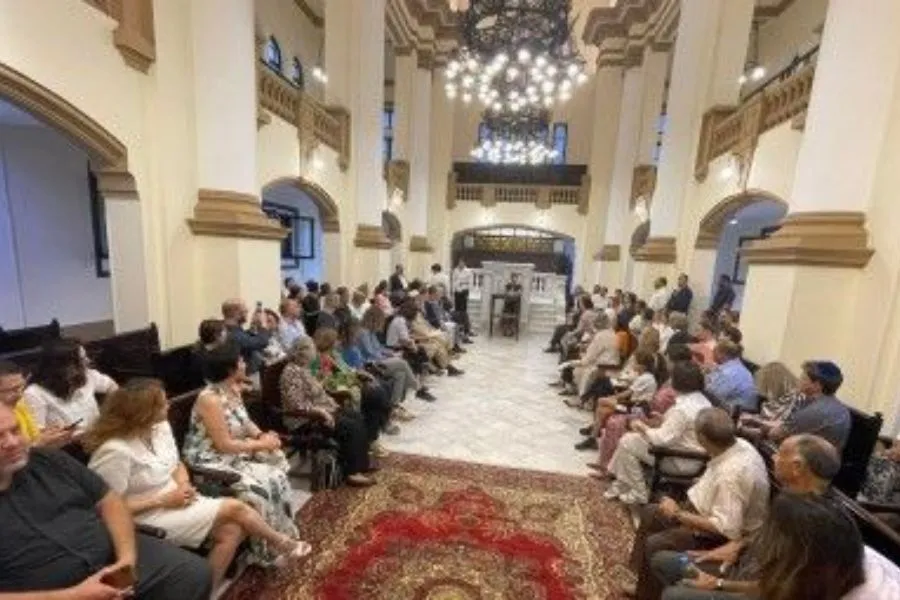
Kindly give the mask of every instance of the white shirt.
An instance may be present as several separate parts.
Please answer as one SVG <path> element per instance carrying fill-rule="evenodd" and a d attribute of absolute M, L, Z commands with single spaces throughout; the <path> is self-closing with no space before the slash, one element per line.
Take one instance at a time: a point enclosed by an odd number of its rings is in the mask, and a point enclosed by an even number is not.
<path fill-rule="evenodd" d="M 900 568 L 872 548 L 864 547 L 864 566 L 865 582 L 843 596 L 841 600 L 900 600 Z"/>
<path fill-rule="evenodd" d="M 151 435 L 152 452 L 141 439 L 111 439 L 102 444 L 92 455 L 88 466 L 102 478 L 113 491 L 120 495 L 128 498 L 155 497 L 178 487 L 172 476 L 180 461 L 170 424 L 165 421 L 154 426 Z"/>
<path fill-rule="evenodd" d="M 739 437 L 733 446 L 720 455 L 710 460 L 702 476 L 686 493 L 700 515 L 709 518 L 721 534 L 732 540 L 739 539 L 745 534 L 754 532 L 762 526 L 767 514 L 770 496 L 768 474 L 763 458 L 751 443 Z"/>
<path fill-rule="evenodd" d="M 36 383 L 29 385 L 23 394 L 24 400 L 36 423 L 42 429 L 48 427 L 65 427 L 80 421 L 73 431 L 77 434 L 82 433 L 94 423 L 100 414 L 95 395 L 99 393 L 103 394 L 113 392 L 117 387 L 115 380 L 93 369 L 87 369 L 85 384 L 73 392 L 69 400 L 63 400 Z"/>
<path fill-rule="evenodd" d="M 651 402 L 658 387 L 655 377 L 650 372 L 644 372 L 634 379 L 629 387 L 632 394 L 630 399 L 632 403 L 645 402 Z"/>
<path fill-rule="evenodd" d="M 587 367 L 600 366 L 610 366 L 617 367 L 620 363 L 621 359 L 615 334 L 611 329 L 606 329 L 598 331 L 594 334 L 582 358 L 576 364 Z"/>
<path fill-rule="evenodd" d="M 445 273 L 441 272 L 439 273 L 432 274 L 428 281 L 429 286 L 434 286 L 438 288 L 442 295 L 449 295 L 450 291 L 450 277 Z"/>
<path fill-rule="evenodd" d="M 411 339 L 408 325 L 406 320 L 402 315 L 397 315 L 391 320 L 386 333 L 386 346 L 390 348 L 396 348 Z"/>
<path fill-rule="evenodd" d="M 674 404 L 664 415 L 661 427 L 648 429 L 645 435 L 652 445 L 669 447 L 683 450 L 704 451 L 697 440 L 694 426 L 697 415 L 701 410 L 711 406 L 709 401 L 700 391 L 678 395 Z"/>
<path fill-rule="evenodd" d="M 671 295 L 671 293 L 667 288 L 663 287 L 655 291 L 651 296 L 647 304 L 654 312 L 662 310 L 666 306 Z"/>
<path fill-rule="evenodd" d="M 660 333 L 660 352 L 665 354 L 669 341 L 676 331 L 667 324 L 659 323 L 653 323 L 653 327 Z"/>
<path fill-rule="evenodd" d="M 467 290 L 471 287 L 472 281 L 472 274 L 470 269 L 466 268 L 455 268 L 452 273 L 452 288 L 453 292 L 459 292 Z"/>
<path fill-rule="evenodd" d="M 594 306 L 597 310 L 605 310 L 608 306 L 608 299 L 600 294 L 594 294 L 590 297 Z"/>
<path fill-rule="evenodd" d="M 308 335 L 300 318 L 289 322 L 289 318 L 283 317 L 280 322 L 278 327 L 277 336 L 279 342 L 281 346 L 285 351 L 289 351 L 297 340 Z"/>

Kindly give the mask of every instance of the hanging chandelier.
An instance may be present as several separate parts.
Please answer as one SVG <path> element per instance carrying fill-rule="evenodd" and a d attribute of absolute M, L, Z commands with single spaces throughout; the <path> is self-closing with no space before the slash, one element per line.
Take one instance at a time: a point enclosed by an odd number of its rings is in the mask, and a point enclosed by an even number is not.
<path fill-rule="evenodd" d="M 466 105 L 476 99 L 495 112 L 519 112 L 530 106 L 550 109 L 557 103 L 569 100 L 575 88 L 586 83 L 585 62 L 573 41 L 570 0 L 472 0 L 468 9 L 460 15 L 461 45 L 446 66 L 446 93 L 451 98 L 459 97 Z"/>
<path fill-rule="evenodd" d="M 527 109 L 517 113 L 494 113 L 490 111 L 485 112 L 479 143 L 471 152 L 471 156 L 477 160 L 497 164 L 510 164 L 529 165 L 544 164 L 556 157 L 556 152 L 548 143 L 550 119 L 549 114 L 546 110 Z"/>

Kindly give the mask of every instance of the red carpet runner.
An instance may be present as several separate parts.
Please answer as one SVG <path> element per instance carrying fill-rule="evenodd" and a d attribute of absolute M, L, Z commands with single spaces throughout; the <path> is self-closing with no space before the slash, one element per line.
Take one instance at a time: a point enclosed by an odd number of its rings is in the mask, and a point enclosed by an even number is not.
<path fill-rule="evenodd" d="M 619 583 L 633 580 L 625 565 L 632 535 L 626 511 L 601 499 L 599 484 L 588 479 L 396 454 L 383 463 L 378 486 L 362 491 L 344 489 L 316 494 L 303 509 L 299 519 L 302 536 L 314 546 L 312 557 L 288 573 L 249 571 L 230 590 L 225 600 L 276 599 L 313 600 L 599 600 L 618 598 Z"/>

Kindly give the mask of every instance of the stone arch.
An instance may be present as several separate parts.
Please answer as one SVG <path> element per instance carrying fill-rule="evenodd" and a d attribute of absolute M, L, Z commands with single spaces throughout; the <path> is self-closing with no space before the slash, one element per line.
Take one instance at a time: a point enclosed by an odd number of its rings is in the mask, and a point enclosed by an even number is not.
<path fill-rule="evenodd" d="M 634 257 L 636 253 L 648 240 L 650 231 L 650 222 L 648 219 L 636 227 L 631 236 L 629 247 L 629 251 L 632 257 Z"/>
<path fill-rule="evenodd" d="M 386 210 L 382 212 L 382 228 L 386 237 L 394 244 L 401 242 L 403 238 L 402 225 L 398 217 L 392 212 Z"/>
<path fill-rule="evenodd" d="M 785 200 L 765 190 L 750 189 L 727 197 L 720 201 L 707 212 L 701 220 L 694 248 L 705 249 L 716 249 L 726 224 L 736 212 L 746 207 L 761 201 L 768 201 L 780 204 L 787 210 L 788 204 Z"/>
<path fill-rule="evenodd" d="M 291 185 L 309 197 L 319 210 L 323 232 L 328 233 L 335 233 L 340 231 L 339 208 L 337 204 L 328 192 L 319 185 L 302 177 L 282 177 L 274 180 L 263 186 L 263 191 L 282 185 Z"/>

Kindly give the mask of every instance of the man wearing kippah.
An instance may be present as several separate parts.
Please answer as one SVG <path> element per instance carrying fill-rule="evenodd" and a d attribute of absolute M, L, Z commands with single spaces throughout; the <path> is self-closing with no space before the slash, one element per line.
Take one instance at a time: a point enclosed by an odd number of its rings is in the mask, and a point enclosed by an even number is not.
<path fill-rule="evenodd" d="M 789 436 L 804 433 L 819 435 L 833 444 L 839 451 L 843 450 L 849 436 L 851 425 L 850 410 L 834 395 L 844 381 L 840 368 L 832 361 L 808 361 L 802 365 L 802 374 L 799 384 L 799 390 L 805 397 L 784 421 L 764 425 L 763 429 L 773 441 L 780 441 Z"/>

